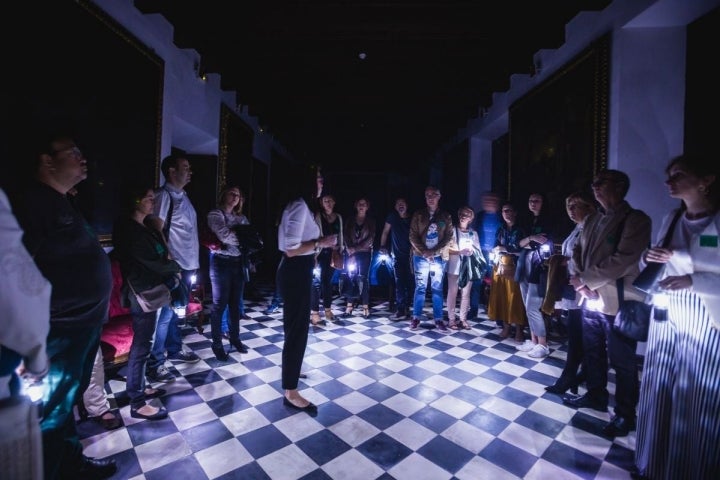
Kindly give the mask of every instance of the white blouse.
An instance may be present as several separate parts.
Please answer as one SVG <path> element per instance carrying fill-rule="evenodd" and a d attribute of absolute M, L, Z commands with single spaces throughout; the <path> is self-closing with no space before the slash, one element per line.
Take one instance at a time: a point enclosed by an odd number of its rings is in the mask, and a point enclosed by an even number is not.
<path fill-rule="evenodd" d="M 290 202 L 285 208 L 283 212 L 280 225 L 278 229 L 278 249 L 283 252 L 290 250 L 299 248 L 302 242 L 318 239 L 321 235 L 321 230 L 307 204 L 301 197 Z M 314 249 L 300 255 L 315 255 Z"/>

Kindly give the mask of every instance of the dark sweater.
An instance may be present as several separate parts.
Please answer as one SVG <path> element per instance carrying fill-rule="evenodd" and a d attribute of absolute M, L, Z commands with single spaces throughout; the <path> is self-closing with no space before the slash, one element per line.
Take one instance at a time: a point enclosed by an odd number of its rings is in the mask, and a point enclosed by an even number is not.
<path fill-rule="evenodd" d="M 23 194 L 21 198 L 14 206 L 15 214 L 24 232 L 23 242 L 43 275 L 52 285 L 51 303 L 50 307 L 51 323 L 69 326 L 87 326 L 104 323 L 107 319 L 112 280 L 110 261 L 93 230 L 65 195 L 40 182 L 34 182 Z"/>
<path fill-rule="evenodd" d="M 176 261 L 169 259 L 167 248 L 158 231 L 140 224 L 127 216 L 116 221 L 113 234 L 114 248 L 112 254 L 119 262 L 123 278 L 122 301 L 125 306 L 137 306 L 134 296 L 126 283 L 130 282 L 136 291 L 141 291 L 155 286 L 162 283 L 169 284 L 171 280 L 181 269 Z"/>

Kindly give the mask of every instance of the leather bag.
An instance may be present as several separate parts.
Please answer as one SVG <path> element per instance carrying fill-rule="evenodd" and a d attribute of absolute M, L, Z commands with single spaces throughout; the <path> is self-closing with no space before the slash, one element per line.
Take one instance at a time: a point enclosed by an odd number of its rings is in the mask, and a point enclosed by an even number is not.
<path fill-rule="evenodd" d="M 344 257 L 343 253 L 339 250 L 333 249 L 331 252 L 330 266 L 334 269 L 339 270 L 344 270 Z"/>
<path fill-rule="evenodd" d="M 156 311 L 162 307 L 170 305 L 172 299 L 170 289 L 164 284 L 160 284 L 148 289 L 138 292 L 137 292 L 128 281 L 128 284 L 138 303 L 143 312 L 152 312 Z"/>
<path fill-rule="evenodd" d="M 516 259 L 514 255 L 508 254 L 501 254 L 497 270 L 498 275 L 502 277 L 507 278 L 514 280 L 516 272 Z"/>
<path fill-rule="evenodd" d="M 641 301 L 631 300 L 625 300 L 624 295 L 623 278 L 617 280 L 617 284 L 619 304 L 619 310 L 614 319 L 612 327 L 615 331 L 626 337 L 634 340 L 643 342 L 647 341 L 652 310 L 652 306 Z"/>

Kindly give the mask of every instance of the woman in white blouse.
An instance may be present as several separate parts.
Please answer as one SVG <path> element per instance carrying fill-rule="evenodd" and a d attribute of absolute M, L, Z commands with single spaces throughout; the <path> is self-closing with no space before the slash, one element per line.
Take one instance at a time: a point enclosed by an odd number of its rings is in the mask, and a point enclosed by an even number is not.
<path fill-rule="evenodd" d="M 683 155 L 672 160 L 666 169 L 668 190 L 671 197 L 681 199 L 683 211 L 671 234 L 668 248 L 652 247 L 643 256 L 642 261 L 665 263 L 664 277 L 659 282 L 659 292 L 668 302 L 663 307 L 657 294 L 653 296 L 655 322 L 651 322 L 642 375 L 638 416 L 635 463 L 638 471 L 636 477 L 656 480 L 681 478 L 716 479 L 720 473 L 720 246 L 717 241 L 720 230 L 719 162 L 715 156 Z M 676 212 L 670 212 L 663 220 L 656 245 L 660 245 Z"/>
<path fill-rule="evenodd" d="M 318 408 L 300 394 L 297 388 L 309 331 L 310 300 L 315 254 L 320 249 L 334 246 L 337 242 L 337 234 L 321 236 L 320 226 L 316 223 L 314 215 L 305 199 L 299 195 L 288 203 L 284 209 L 278 231 L 278 248 L 283 253 L 277 273 L 280 291 L 284 301 L 283 313 L 284 341 L 282 355 L 282 387 L 284 391 L 283 404 L 295 409 L 313 412 Z"/>

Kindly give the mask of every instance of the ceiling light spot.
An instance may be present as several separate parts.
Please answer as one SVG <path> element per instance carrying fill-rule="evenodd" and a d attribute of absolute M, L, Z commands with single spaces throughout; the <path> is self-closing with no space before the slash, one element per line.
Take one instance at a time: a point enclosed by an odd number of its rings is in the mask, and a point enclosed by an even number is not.
<path fill-rule="evenodd" d="M 361 60 L 365 60 L 366 58 L 366 53 L 364 52 L 362 52 L 358 55 Z"/>

